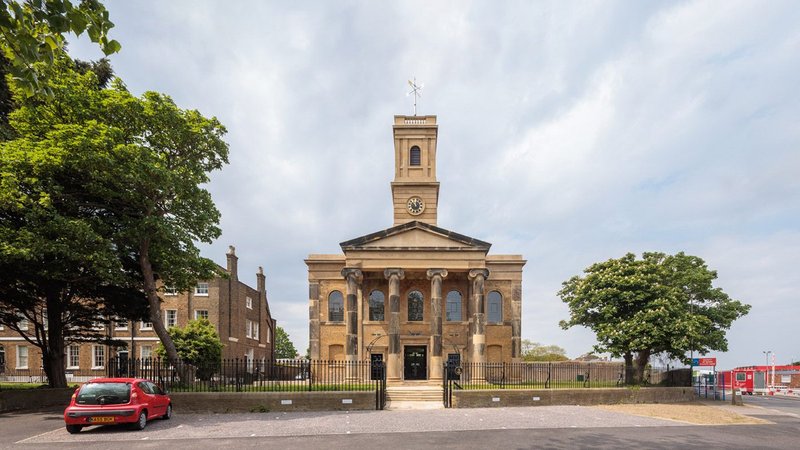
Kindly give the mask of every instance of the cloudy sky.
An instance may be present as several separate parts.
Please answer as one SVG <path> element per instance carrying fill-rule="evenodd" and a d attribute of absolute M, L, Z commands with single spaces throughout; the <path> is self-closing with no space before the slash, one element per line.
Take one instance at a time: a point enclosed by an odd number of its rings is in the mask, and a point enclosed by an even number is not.
<path fill-rule="evenodd" d="M 528 261 L 524 273 L 523 338 L 564 347 L 571 357 L 589 351 L 595 340 L 590 330 L 558 328 L 569 312 L 556 295 L 562 282 L 597 261 L 645 251 L 685 252 L 702 257 L 720 274 L 716 285 L 754 308 L 729 331 L 730 352 L 716 354 L 722 367 L 763 363 L 765 350 L 776 352 L 778 364 L 800 358 L 797 341 L 800 233 L 800 10 L 795 2 L 633 2 L 486 2 L 124 1 L 106 1 L 122 51 L 111 58 L 115 71 L 136 94 L 151 90 L 167 93 L 182 107 L 218 117 L 229 130 L 230 164 L 215 174 L 209 187 L 222 214 L 222 238 L 202 247 L 204 254 L 223 265 L 226 246 L 235 244 L 240 260 L 240 278 L 254 286 L 257 266 L 265 266 L 271 310 L 302 353 L 307 346 L 307 273 L 303 259 L 311 253 L 340 253 L 338 243 L 392 225 L 390 182 L 393 176 L 392 116 L 413 113 L 406 80 L 412 77 L 425 84 L 418 114 L 436 114 L 439 121 L 438 177 L 441 185 L 439 226 L 493 243 L 492 253 L 521 253 Z M 70 46 L 74 58 L 98 58 L 97 49 L 78 40 Z"/>

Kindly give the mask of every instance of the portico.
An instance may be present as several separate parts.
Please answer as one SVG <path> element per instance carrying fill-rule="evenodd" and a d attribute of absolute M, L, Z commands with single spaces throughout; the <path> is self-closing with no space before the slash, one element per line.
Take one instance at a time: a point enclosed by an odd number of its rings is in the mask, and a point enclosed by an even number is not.
<path fill-rule="evenodd" d="M 311 359 L 356 361 L 360 360 L 386 361 L 387 379 L 390 383 L 411 380 L 441 381 L 445 361 L 504 362 L 520 361 L 521 275 L 525 262 L 520 255 L 488 255 L 491 244 L 441 228 L 436 225 L 439 185 L 435 176 L 436 139 L 438 132 L 435 116 L 396 116 L 394 125 L 396 172 L 395 180 L 391 184 L 394 203 L 395 226 L 341 243 L 342 255 L 310 255 L 306 262 L 309 272 L 310 352 Z"/>

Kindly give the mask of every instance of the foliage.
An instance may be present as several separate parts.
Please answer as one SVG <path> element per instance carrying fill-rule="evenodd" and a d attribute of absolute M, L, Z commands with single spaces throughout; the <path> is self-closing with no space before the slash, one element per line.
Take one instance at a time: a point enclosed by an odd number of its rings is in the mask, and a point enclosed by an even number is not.
<path fill-rule="evenodd" d="M 117 41 L 109 39 L 108 32 L 114 25 L 109 19 L 108 10 L 97 0 L 83 0 L 75 6 L 71 0 L 30 0 L 22 2 L 11 0 L 3 0 L 0 10 L 0 44 L 6 56 L 11 63 L 9 70 L 26 96 L 41 93 L 51 94 L 49 87 L 43 80 L 47 76 L 40 66 L 52 64 L 65 47 L 65 34 L 70 33 L 80 36 L 85 32 L 92 42 L 97 43 L 106 55 L 118 52 L 122 47 Z"/>
<path fill-rule="evenodd" d="M 176 347 L 180 360 L 195 366 L 217 368 L 221 362 L 222 346 L 218 333 L 208 319 L 190 320 L 185 327 L 170 327 L 169 333 Z M 161 358 L 167 357 L 164 345 L 160 343 L 156 349 L 156 354 Z"/>
<path fill-rule="evenodd" d="M 103 116 L 98 107 L 102 93 L 94 73 L 79 74 L 73 70 L 72 62 L 63 54 L 50 68 L 50 85 L 57 94 L 50 103 L 32 99 L 20 100 L 20 107 L 8 117 L 17 138 L 0 144 L 0 290 L 0 322 L 19 333 L 42 350 L 44 367 L 52 386 L 64 386 L 63 357 L 65 344 L 81 341 L 106 341 L 105 333 L 97 324 L 105 324 L 113 316 L 136 318 L 144 316 L 143 295 L 131 273 L 135 273 L 135 267 L 120 260 L 111 227 L 78 199 L 85 189 L 85 180 L 113 147 L 113 141 L 106 129 L 90 118 Z M 21 330 L 18 321 L 23 317 L 29 322 L 28 331 Z M 19 98 L 19 87 L 12 84 L 13 93 Z"/>
<path fill-rule="evenodd" d="M 670 357 L 688 363 L 687 353 L 692 350 L 703 355 L 713 350 L 727 351 L 726 333 L 734 320 L 748 313 L 750 306 L 732 299 L 719 288 L 712 286 L 718 274 L 709 269 L 701 258 L 681 253 L 674 255 L 659 253 L 644 253 L 640 260 L 630 253 L 621 258 L 594 264 L 584 271 L 584 276 L 576 276 L 563 283 L 563 288 L 558 294 L 570 308 L 570 320 L 559 322 L 563 329 L 578 325 L 586 326 L 595 332 L 598 342 L 594 349 L 599 352 L 608 352 L 616 357 L 623 356 L 628 365 L 632 365 L 635 354 L 637 371 L 632 382 L 640 381 L 645 366 L 651 354 L 664 352 Z"/>
<path fill-rule="evenodd" d="M 294 345 L 291 341 L 287 332 L 281 327 L 277 325 L 274 335 L 274 346 L 275 358 L 288 359 L 294 359 L 297 355 L 297 351 Z"/>
<path fill-rule="evenodd" d="M 538 361 L 565 361 L 569 359 L 566 355 L 566 352 L 563 348 L 556 345 L 545 345 L 526 339 L 521 342 L 522 348 L 522 360 L 527 362 Z"/>
<path fill-rule="evenodd" d="M 219 214 L 208 192 L 199 186 L 208 182 L 208 172 L 227 162 L 227 146 L 221 138 L 225 131 L 216 119 L 206 119 L 196 111 L 180 110 L 168 96 L 148 91 L 142 98 L 133 97 L 118 78 L 109 89 L 101 89 L 94 71 L 76 72 L 76 65 L 63 53 L 46 70 L 47 89 L 54 95 L 47 101 L 23 96 L 20 86 L 13 84 L 11 89 L 21 106 L 9 116 L 17 138 L 0 145 L 0 174 L 0 254 L 3 266 L 0 299 L 3 303 L 4 323 L 11 325 L 13 311 L 25 304 L 36 305 L 38 299 L 49 299 L 46 308 L 50 323 L 49 340 L 39 342 L 63 363 L 63 341 L 58 324 L 91 330 L 90 317 L 71 312 L 67 307 L 91 313 L 142 319 L 144 310 L 172 360 L 178 355 L 160 316 L 160 300 L 155 286 L 158 280 L 185 291 L 199 279 L 211 278 L 218 270 L 213 262 L 200 256 L 194 241 L 209 242 L 219 235 Z M 69 322 L 69 317 L 78 317 L 82 322 Z"/>

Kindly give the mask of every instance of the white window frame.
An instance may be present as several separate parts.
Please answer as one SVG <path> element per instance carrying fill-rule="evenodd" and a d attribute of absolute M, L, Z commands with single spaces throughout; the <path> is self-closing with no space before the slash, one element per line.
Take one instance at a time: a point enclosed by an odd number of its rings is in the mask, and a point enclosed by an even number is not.
<path fill-rule="evenodd" d="M 174 309 L 164 310 L 164 323 L 166 328 L 177 326 L 177 310 Z M 170 317 L 171 313 L 173 315 L 172 322 L 174 323 L 170 324 Z"/>
<path fill-rule="evenodd" d="M 252 326 L 253 322 L 251 320 L 247 319 L 246 320 L 246 325 L 245 334 L 247 338 L 252 338 Z"/>
<path fill-rule="evenodd" d="M 165 286 L 164 289 L 164 295 L 169 296 L 177 296 L 178 294 L 177 289 L 174 287 L 169 287 Z"/>
<path fill-rule="evenodd" d="M 152 345 L 141 345 L 140 348 L 140 359 L 145 360 L 153 357 L 153 349 Z"/>
<path fill-rule="evenodd" d="M 195 296 L 209 296 L 209 283 L 207 282 L 199 282 L 195 287 Z M 206 292 L 202 292 L 203 289 Z"/>
<path fill-rule="evenodd" d="M 29 357 L 30 355 L 28 347 L 24 345 L 16 345 L 16 365 L 15 369 L 24 370 L 29 368 Z M 20 363 L 23 358 L 22 353 L 24 353 L 24 357 L 25 365 L 20 365 Z"/>
<path fill-rule="evenodd" d="M 22 331 L 28 331 L 29 329 L 29 320 L 23 316 L 22 315 L 20 319 L 18 322 L 18 326 L 21 332 Z"/>
<path fill-rule="evenodd" d="M 194 320 L 199 320 L 200 318 L 204 318 L 208 320 L 208 310 L 202 309 L 196 309 L 194 312 Z M 203 317 L 197 313 L 201 313 L 199 312 L 203 312 L 205 313 L 205 317 Z"/>
<path fill-rule="evenodd" d="M 254 321 L 253 323 L 253 327 L 252 338 L 256 340 L 260 339 L 259 338 L 259 323 Z"/>
<path fill-rule="evenodd" d="M 67 364 L 66 369 L 71 370 L 80 369 L 80 346 L 75 344 L 67 346 Z M 72 364 L 73 358 L 76 360 L 77 364 Z"/>
<path fill-rule="evenodd" d="M 247 296 L 246 299 L 246 308 L 249 309 L 253 309 L 253 302 L 251 297 Z"/>
<path fill-rule="evenodd" d="M 266 330 L 266 343 L 270 343 L 271 341 L 271 335 L 272 329 L 268 327 Z"/>
<path fill-rule="evenodd" d="M 128 328 L 129 321 L 126 319 L 115 320 L 115 325 L 114 329 L 117 330 L 127 330 Z M 122 325 L 120 324 L 124 324 L 124 326 Z"/>
<path fill-rule="evenodd" d="M 142 321 L 140 321 L 140 325 L 139 329 L 142 330 L 151 330 L 153 329 L 153 325 L 152 322 L 146 321 L 148 322 Z"/>
<path fill-rule="evenodd" d="M 105 368 L 105 346 L 101 345 L 92 345 L 92 370 L 102 369 Z"/>

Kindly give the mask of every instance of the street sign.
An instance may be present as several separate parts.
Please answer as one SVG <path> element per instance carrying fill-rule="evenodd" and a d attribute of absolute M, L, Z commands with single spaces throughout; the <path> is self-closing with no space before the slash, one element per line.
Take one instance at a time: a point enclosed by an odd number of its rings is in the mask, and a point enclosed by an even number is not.
<path fill-rule="evenodd" d="M 693 358 L 692 361 L 692 366 L 716 366 L 716 359 L 715 357 L 711 357 L 709 358 Z"/>

